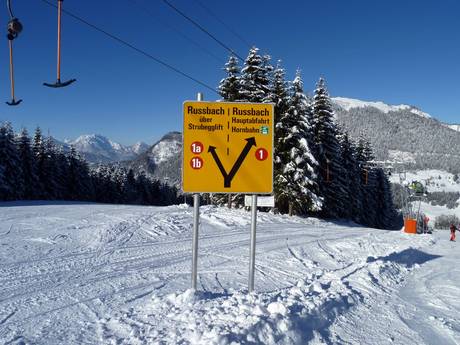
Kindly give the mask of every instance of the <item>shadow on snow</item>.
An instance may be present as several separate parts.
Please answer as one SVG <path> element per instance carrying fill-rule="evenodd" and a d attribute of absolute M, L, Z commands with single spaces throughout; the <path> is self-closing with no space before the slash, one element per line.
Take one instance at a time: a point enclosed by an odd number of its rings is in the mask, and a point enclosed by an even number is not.
<path fill-rule="evenodd" d="M 383 257 L 368 257 L 366 262 L 371 263 L 376 261 L 391 262 L 406 266 L 407 268 L 411 268 L 416 264 L 421 265 L 429 261 L 440 258 L 442 256 L 429 254 L 417 249 L 409 248 L 399 252 L 395 252 Z"/>

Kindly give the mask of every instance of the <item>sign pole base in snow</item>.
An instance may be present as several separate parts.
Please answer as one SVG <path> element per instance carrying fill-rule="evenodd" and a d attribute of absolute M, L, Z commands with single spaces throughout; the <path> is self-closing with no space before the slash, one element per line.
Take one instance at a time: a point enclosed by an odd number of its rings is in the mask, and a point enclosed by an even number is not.
<path fill-rule="evenodd" d="M 199 194 L 194 194 L 193 197 L 194 204 L 193 219 L 193 229 L 192 252 L 192 289 L 196 291 L 197 283 L 197 273 L 198 251 L 198 246 L 199 224 L 199 218 L 200 214 L 199 213 L 200 201 Z M 198 92 L 197 97 L 197 101 L 203 101 L 203 94 Z"/>
<path fill-rule="evenodd" d="M 197 272 L 198 250 L 198 246 L 199 224 L 199 211 L 200 203 L 199 194 L 194 194 L 193 197 L 194 202 L 193 221 L 193 231 L 192 254 L 192 289 L 196 291 L 197 283 Z"/>
<path fill-rule="evenodd" d="M 255 264 L 255 260 L 256 240 L 256 236 L 257 214 L 257 195 L 252 195 L 251 218 L 251 228 L 250 251 L 250 259 L 249 276 L 249 280 L 248 289 L 250 293 L 254 291 L 254 286 Z"/>

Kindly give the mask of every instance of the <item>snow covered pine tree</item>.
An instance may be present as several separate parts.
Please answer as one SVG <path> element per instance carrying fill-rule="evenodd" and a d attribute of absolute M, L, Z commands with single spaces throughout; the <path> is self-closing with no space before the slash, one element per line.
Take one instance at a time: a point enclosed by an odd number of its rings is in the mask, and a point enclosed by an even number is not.
<path fill-rule="evenodd" d="M 295 213 L 304 214 L 312 210 L 317 211 L 322 207 L 322 199 L 317 195 L 318 189 L 315 172 L 317 163 L 310 151 L 308 136 L 312 132 L 308 121 L 309 113 L 308 115 L 309 108 L 306 97 L 303 91 L 303 84 L 299 70 L 297 72 L 296 77 L 292 83 L 286 111 L 280 115 L 278 123 L 276 124 L 277 132 L 277 145 L 276 160 L 277 172 L 275 176 L 275 193 L 278 206 L 282 212 L 288 209 L 289 215 Z"/>
<path fill-rule="evenodd" d="M 320 195 L 325 198 L 321 213 L 324 217 L 337 218 L 343 217 L 350 212 L 346 209 L 350 207 L 347 203 L 345 173 L 341 161 L 341 156 L 337 126 L 333 117 L 333 112 L 329 95 L 323 78 L 320 78 L 315 91 L 313 107 L 312 122 L 312 128 L 315 146 L 313 153 L 319 165 Z"/>

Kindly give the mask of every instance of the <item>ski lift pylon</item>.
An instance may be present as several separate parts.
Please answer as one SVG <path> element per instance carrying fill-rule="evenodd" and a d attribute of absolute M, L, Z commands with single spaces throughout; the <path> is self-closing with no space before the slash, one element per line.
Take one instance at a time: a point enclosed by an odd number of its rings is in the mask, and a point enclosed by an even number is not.
<path fill-rule="evenodd" d="M 43 83 L 43 85 L 49 87 L 54 88 L 58 88 L 65 87 L 71 84 L 77 80 L 75 79 L 71 79 L 67 81 L 62 82 L 61 79 L 61 24 L 62 8 L 62 4 L 63 0 L 57 0 L 58 2 L 58 19 L 57 42 L 57 79 L 55 83 Z"/>
<path fill-rule="evenodd" d="M 16 106 L 20 104 L 23 100 L 15 100 L 15 90 L 14 73 L 13 50 L 13 40 L 16 39 L 23 29 L 23 27 L 18 18 L 14 17 L 11 6 L 11 0 L 7 0 L 7 6 L 10 16 L 10 20 L 7 27 L 8 34 L 7 35 L 9 46 L 9 61 L 10 77 L 11 97 L 11 101 L 5 103 L 11 106 Z"/>

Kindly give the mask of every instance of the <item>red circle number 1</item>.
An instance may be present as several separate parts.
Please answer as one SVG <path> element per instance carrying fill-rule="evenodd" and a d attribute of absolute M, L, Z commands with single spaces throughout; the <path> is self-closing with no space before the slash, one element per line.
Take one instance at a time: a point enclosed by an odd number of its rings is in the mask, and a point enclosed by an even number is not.
<path fill-rule="evenodd" d="M 258 148 L 255 153 L 256 157 L 257 160 L 262 161 L 266 160 L 268 157 L 268 152 L 267 150 L 263 148 Z"/>

